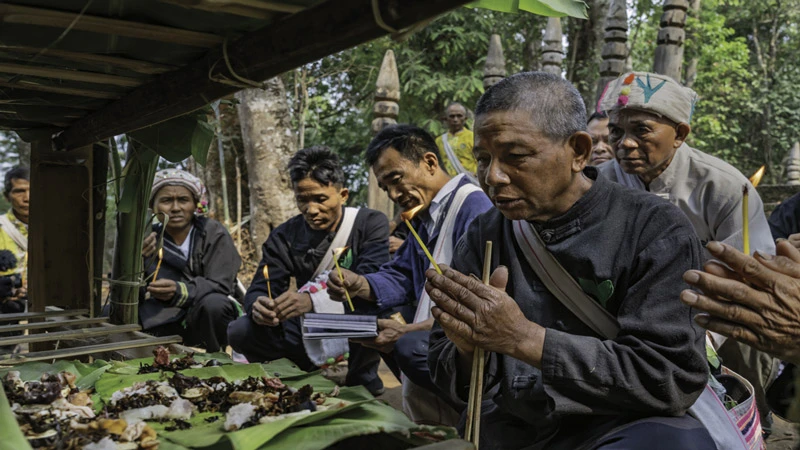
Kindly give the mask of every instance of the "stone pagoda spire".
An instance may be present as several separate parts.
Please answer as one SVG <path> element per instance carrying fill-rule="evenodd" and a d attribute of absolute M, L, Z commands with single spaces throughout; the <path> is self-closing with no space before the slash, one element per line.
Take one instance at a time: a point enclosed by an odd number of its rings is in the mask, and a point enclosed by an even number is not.
<path fill-rule="evenodd" d="M 386 127 L 397 123 L 397 118 L 399 113 L 400 85 L 397 66 L 393 50 L 387 50 L 384 56 L 376 84 L 375 102 L 373 112 L 375 117 L 371 124 L 372 133 L 376 134 Z M 370 168 L 368 196 L 368 207 L 383 212 L 389 219 L 393 217 L 394 204 L 378 186 L 378 182 Z"/>
<path fill-rule="evenodd" d="M 504 78 L 507 74 L 504 55 L 501 40 L 499 34 L 492 34 L 490 38 L 486 60 L 484 68 L 483 83 L 484 89 L 487 89 Z"/>

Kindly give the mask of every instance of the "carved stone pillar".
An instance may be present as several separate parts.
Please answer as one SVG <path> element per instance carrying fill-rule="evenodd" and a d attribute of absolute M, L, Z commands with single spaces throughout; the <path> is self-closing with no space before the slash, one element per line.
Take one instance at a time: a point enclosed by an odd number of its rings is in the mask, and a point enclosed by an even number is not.
<path fill-rule="evenodd" d="M 628 29 L 627 18 L 626 4 L 625 0 L 612 0 L 606 17 L 604 39 L 604 44 L 601 54 L 600 73 L 601 77 L 598 81 L 597 92 L 596 98 L 599 100 L 607 83 L 615 79 L 625 72 L 626 60 L 629 53 L 627 42 Z"/>
<path fill-rule="evenodd" d="M 785 184 L 790 185 L 800 185 L 800 143 L 795 143 L 789 153 L 786 168 L 786 175 Z"/>
<path fill-rule="evenodd" d="M 689 5 L 688 0 L 665 0 L 657 40 L 657 47 L 655 53 L 654 72 L 672 77 L 676 81 L 680 83 L 681 79 L 684 48 L 686 16 Z"/>
<path fill-rule="evenodd" d="M 384 56 L 376 84 L 375 102 L 373 112 L 375 117 L 371 124 L 372 133 L 376 134 L 387 126 L 396 124 L 399 111 L 400 87 L 398 71 L 394 54 L 392 50 L 388 50 Z M 368 196 L 368 207 L 383 212 L 390 220 L 394 215 L 394 204 L 378 186 L 378 182 L 370 168 Z"/>
<path fill-rule="evenodd" d="M 542 71 L 554 74 L 558 76 L 562 76 L 562 61 L 564 56 L 562 40 L 563 36 L 560 18 L 550 17 L 545 30 L 542 47 Z"/>

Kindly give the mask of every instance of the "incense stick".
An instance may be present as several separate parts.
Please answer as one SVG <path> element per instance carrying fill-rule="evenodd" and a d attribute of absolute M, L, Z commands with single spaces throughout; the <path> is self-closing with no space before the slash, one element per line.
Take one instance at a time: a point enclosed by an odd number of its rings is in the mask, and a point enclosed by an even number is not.
<path fill-rule="evenodd" d="M 271 288 L 271 284 L 269 276 L 268 267 L 265 263 L 263 270 L 263 274 L 266 281 L 267 288 L 268 292 L 268 297 L 271 301 L 273 298 L 272 299 Z"/>
<path fill-rule="evenodd" d="M 411 225 L 410 220 L 406 219 L 405 222 L 407 226 L 421 247 L 427 257 L 438 274 L 442 274 L 441 270 L 421 238 L 417 233 L 413 226 Z"/>
<path fill-rule="evenodd" d="M 341 252 L 347 248 L 333 249 L 332 251 L 334 258 L 334 262 L 341 282 L 344 290 L 347 302 L 352 312 L 354 312 L 354 306 L 348 290 L 345 285 L 342 271 L 338 262 L 338 258 Z"/>
<path fill-rule="evenodd" d="M 742 206 L 743 226 L 742 230 L 743 234 L 743 253 L 746 255 L 750 255 L 749 221 L 749 189 L 747 185 L 743 185 L 743 189 Z"/>
<path fill-rule="evenodd" d="M 157 278 L 163 259 L 163 247 L 158 250 L 158 261 L 157 266 L 154 272 L 152 281 L 150 282 L 154 282 L 158 279 Z"/>

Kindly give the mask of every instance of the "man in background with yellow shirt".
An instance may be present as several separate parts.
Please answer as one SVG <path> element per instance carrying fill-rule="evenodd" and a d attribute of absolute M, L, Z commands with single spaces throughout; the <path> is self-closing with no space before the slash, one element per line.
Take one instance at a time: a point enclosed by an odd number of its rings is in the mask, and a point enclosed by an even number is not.
<path fill-rule="evenodd" d="M 28 168 L 22 167 L 15 167 L 6 173 L 3 193 L 11 205 L 11 209 L 6 213 L 0 216 L 0 318 L 5 314 L 22 313 L 26 307 L 22 300 L 28 295 L 22 281 L 22 274 L 26 271 L 28 234 L 29 200 L 30 177 Z M 0 353 L 15 352 L 17 345 L 10 348 L 0 347 Z M 7 324 L 0 320 L 0 325 Z"/>
<path fill-rule="evenodd" d="M 445 171 L 453 176 L 463 173 L 470 175 L 473 180 L 476 169 L 476 163 L 472 153 L 473 145 L 473 132 L 465 128 L 467 113 L 465 107 L 459 103 L 453 102 L 446 109 L 446 120 L 448 128 L 448 132 L 436 138 L 436 144 L 439 149 Z"/>

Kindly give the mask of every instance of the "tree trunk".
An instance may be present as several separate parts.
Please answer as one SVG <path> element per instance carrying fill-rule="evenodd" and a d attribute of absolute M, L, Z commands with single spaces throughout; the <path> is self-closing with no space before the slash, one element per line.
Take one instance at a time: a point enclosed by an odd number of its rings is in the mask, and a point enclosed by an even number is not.
<path fill-rule="evenodd" d="M 278 76 L 267 81 L 265 90 L 255 89 L 248 89 L 238 92 L 235 96 L 239 102 L 238 109 L 244 147 L 244 155 L 249 174 L 250 202 L 250 225 L 251 237 L 259 259 L 261 258 L 261 246 L 273 229 L 297 213 L 286 165 L 295 151 L 296 139 L 291 130 L 291 118 L 283 83 Z"/>
<path fill-rule="evenodd" d="M 566 60 L 570 62 L 567 68 L 567 79 L 573 83 L 581 94 L 587 107 L 592 109 L 595 103 L 596 87 L 600 74 L 600 66 L 606 16 L 610 5 L 610 0 L 591 0 L 586 2 L 589 7 L 589 16 L 588 20 L 568 18 L 568 52 Z"/>
<path fill-rule="evenodd" d="M 30 167 L 31 143 L 20 140 L 18 148 L 19 156 L 19 160 L 18 165 L 26 167 Z"/>
<path fill-rule="evenodd" d="M 686 68 L 684 78 L 686 87 L 692 88 L 697 76 L 697 68 L 699 60 L 696 48 Z M 689 7 L 689 15 L 695 19 L 696 23 L 700 20 L 699 16 L 700 12 L 701 0 L 690 0 Z M 687 29 L 687 42 L 694 38 L 695 34 L 695 30 L 691 29 Z"/>

